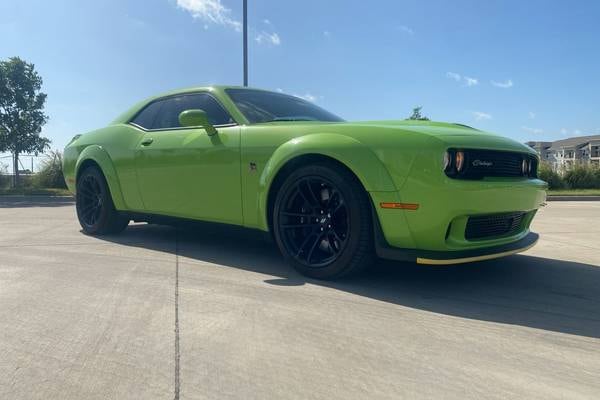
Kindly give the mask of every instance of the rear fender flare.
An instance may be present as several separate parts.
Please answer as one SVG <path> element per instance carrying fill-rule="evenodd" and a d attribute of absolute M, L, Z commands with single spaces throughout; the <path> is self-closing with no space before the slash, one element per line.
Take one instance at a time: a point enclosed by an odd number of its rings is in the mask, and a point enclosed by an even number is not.
<path fill-rule="evenodd" d="M 106 180 L 116 209 L 118 210 L 122 210 L 126 209 L 119 180 L 113 163 L 107 152 L 100 145 L 90 145 L 82 151 L 77 160 L 75 169 L 78 177 L 82 167 L 87 161 L 91 160 L 99 166 Z"/>

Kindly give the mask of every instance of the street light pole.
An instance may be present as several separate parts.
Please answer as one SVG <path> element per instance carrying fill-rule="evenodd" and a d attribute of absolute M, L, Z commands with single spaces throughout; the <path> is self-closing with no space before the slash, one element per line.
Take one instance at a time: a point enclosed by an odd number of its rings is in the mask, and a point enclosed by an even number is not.
<path fill-rule="evenodd" d="M 248 39 L 247 35 L 248 31 L 247 18 L 247 0 L 243 0 L 243 80 L 243 84 L 246 88 L 248 85 Z"/>

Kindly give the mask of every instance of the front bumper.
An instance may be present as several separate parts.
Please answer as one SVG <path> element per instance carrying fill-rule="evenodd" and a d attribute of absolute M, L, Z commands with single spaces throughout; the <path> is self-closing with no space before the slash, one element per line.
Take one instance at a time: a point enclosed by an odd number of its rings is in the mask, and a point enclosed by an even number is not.
<path fill-rule="evenodd" d="M 399 261 L 415 262 L 419 264 L 436 265 L 441 265 L 456 264 L 487 260 L 507 256 L 525 251 L 534 246 L 538 242 L 539 235 L 530 231 L 528 234 L 518 241 L 506 244 L 489 247 L 458 251 L 435 251 L 395 248 L 385 244 L 380 238 L 376 242 L 376 252 L 379 257 Z"/>
<path fill-rule="evenodd" d="M 538 208 L 545 203 L 545 183 L 536 179 L 515 181 L 505 180 L 460 181 L 447 179 L 435 184 L 410 179 L 401 192 L 370 192 L 375 212 L 375 217 L 381 228 L 381 233 L 387 246 L 403 249 L 414 249 L 447 252 L 490 248 L 519 241 L 528 235 L 530 225 Z M 465 233 L 468 220 L 472 217 L 514 212 L 525 213 L 519 230 L 507 235 L 494 236 L 477 240 L 469 240 Z M 398 202 L 414 204 L 419 206 L 414 210 L 392 209 L 381 208 L 381 202 Z"/>

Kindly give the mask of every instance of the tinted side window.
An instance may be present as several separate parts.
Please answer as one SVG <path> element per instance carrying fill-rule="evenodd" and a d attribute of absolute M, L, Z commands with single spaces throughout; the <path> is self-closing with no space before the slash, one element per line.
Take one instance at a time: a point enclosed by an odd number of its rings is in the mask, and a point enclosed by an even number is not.
<path fill-rule="evenodd" d="M 162 106 L 152 126 L 152 129 L 164 129 L 180 127 L 178 118 L 180 113 L 189 109 L 201 109 L 205 111 L 211 124 L 218 125 L 233 123 L 234 121 L 224 109 L 219 104 L 214 98 L 207 94 L 194 94 L 192 95 L 183 95 L 161 100 Z"/>
<path fill-rule="evenodd" d="M 161 107 L 162 102 L 154 102 L 144 108 L 131 122 L 144 128 L 149 129 L 152 127 L 156 116 Z"/>

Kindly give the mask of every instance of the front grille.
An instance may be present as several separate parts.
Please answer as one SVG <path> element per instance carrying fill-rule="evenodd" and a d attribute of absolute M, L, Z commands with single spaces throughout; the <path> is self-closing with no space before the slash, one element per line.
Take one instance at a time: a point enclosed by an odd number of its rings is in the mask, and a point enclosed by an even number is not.
<path fill-rule="evenodd" d="M 523 220 L 526 214 L 525 212 L 514 212 L 512 213 L 498 214 L 479 216 L 469 217 L 466 227 L 465 234 L 465 238 L 468 240 L 472 240 L 485 239 L 490 237 L 503 236 L 509 236 L 518 233 L 521 229 L 523 224 Z"/>
<path fill-rule="evenodd" d="M 480 179 L 486 177 L 524 177 L 537 178 L 537 158 L 531 155 L 522 153 L 499 151 L 471 149 L 463 150 L 465 158 L 465 168 L 460 172 L 455 170 L 451 170 L 446 173 L 451 177 L 462 179 Z M 531 171 L 523 172 L 523 161 L 525 160 L 531 163 Z M 456 150 L 450 151 L 455 152 Z"/>
<path fill-rule="evenodd" d="M 468 151 L 467 168 L 471 174 L 484 176 L 507 177 L 514 177 L 523 176 L 522 167 L 523 155 L 517 153 L 490 151 L 477 150 L 475 151 Z"/>

